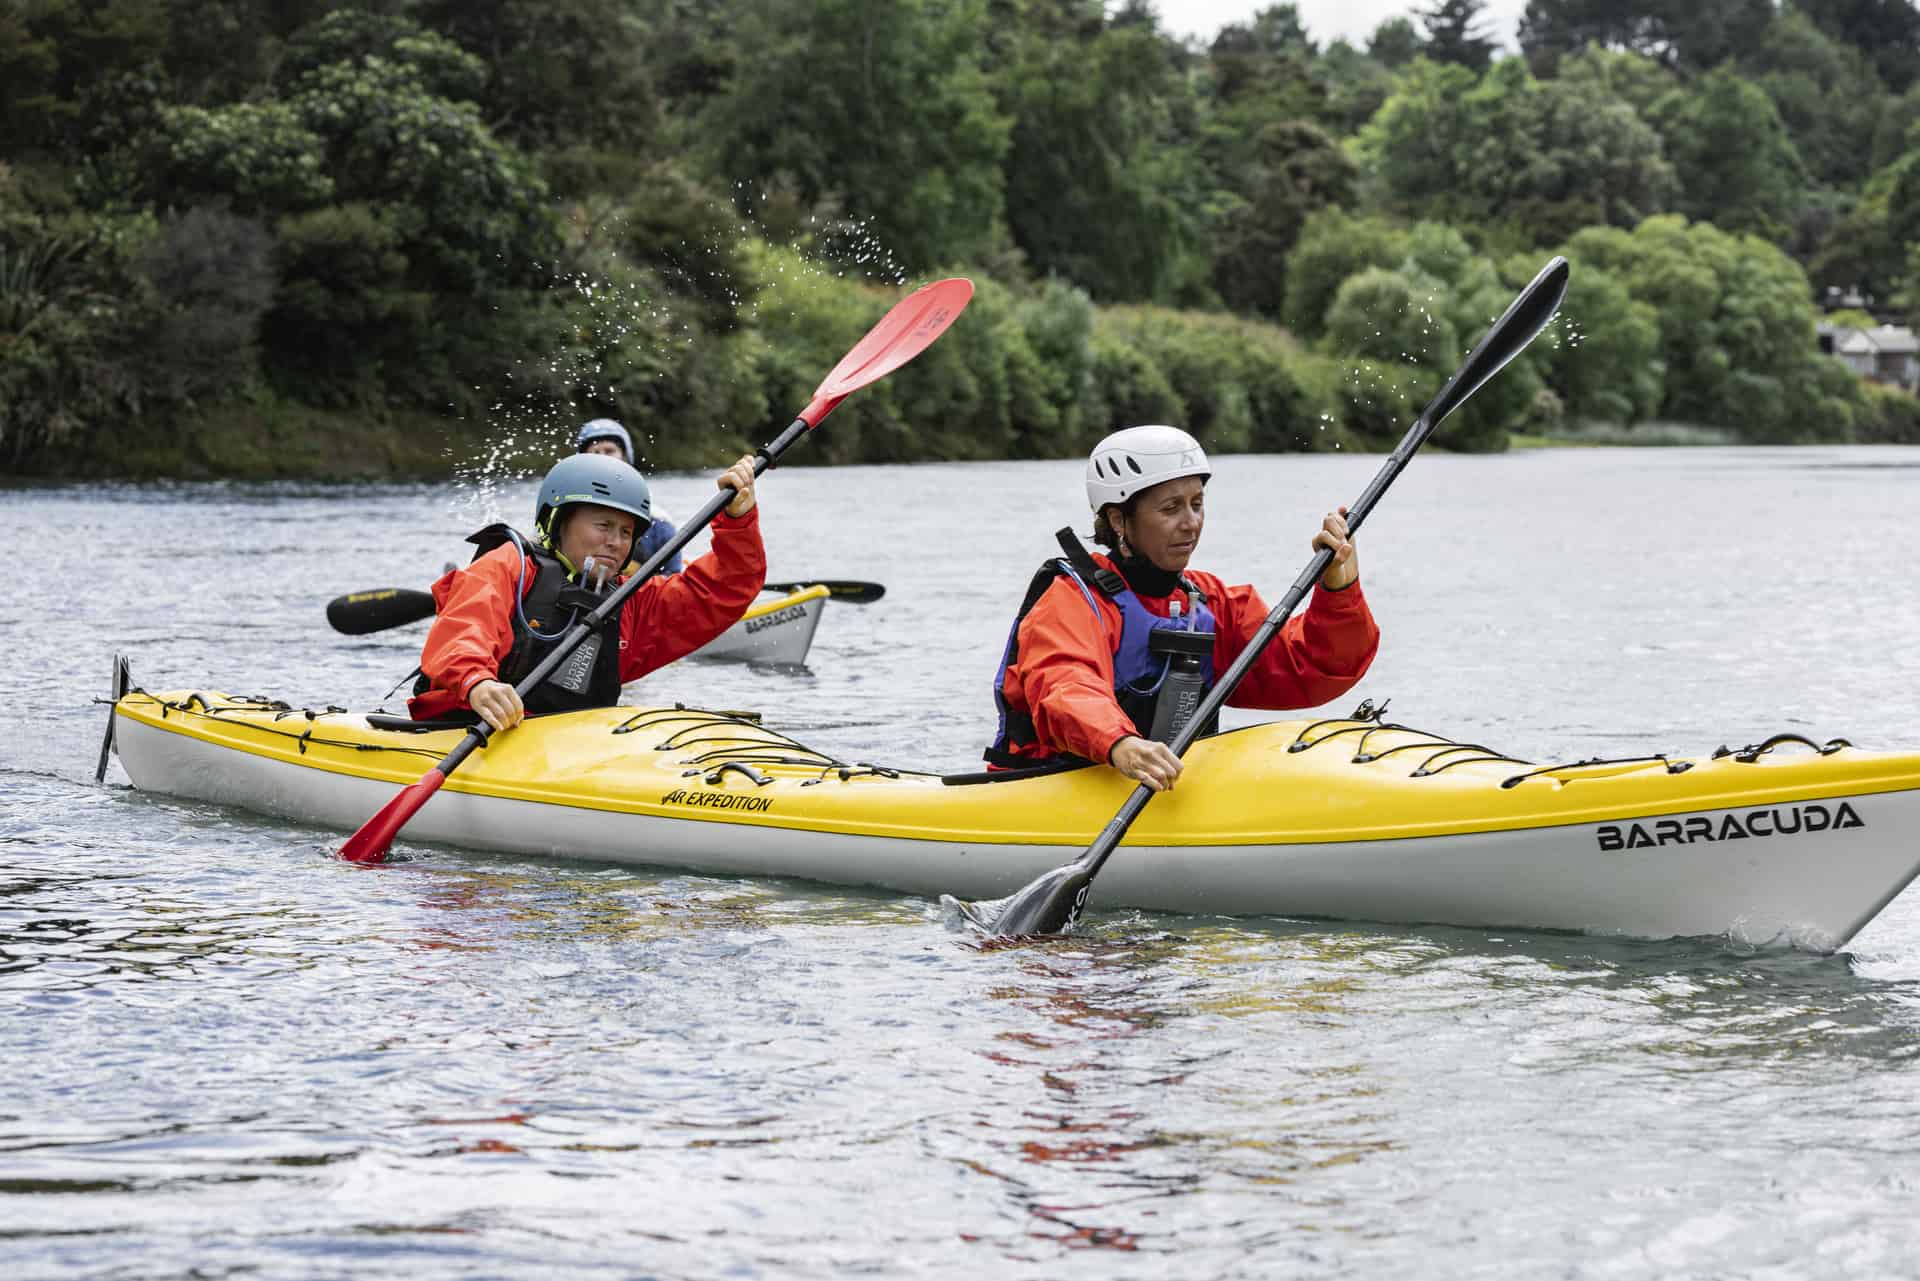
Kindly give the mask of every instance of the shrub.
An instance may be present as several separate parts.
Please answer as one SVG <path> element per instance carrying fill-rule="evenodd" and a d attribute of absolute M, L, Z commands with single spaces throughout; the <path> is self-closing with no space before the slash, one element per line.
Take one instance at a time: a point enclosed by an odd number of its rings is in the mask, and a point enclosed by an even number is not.
<path fill-rule="evenodd" d="M 1874 443 L 1920 444 L 1920 398 L 1898 388 L 1871 382 L 1861 384 L 1865 407 L 1856 419 L 1855 438 L 1860 441 Z"/>
<path fill-rule="evenodd" d="M 162 223 L 159 234 L 141 249 L 135 262 L 153 291 L 153 311 L 135 353 L 148 393 L 173 402 L 216 396 L 249 383 L 257 373 L 260 324 L 275 290 L 271 234 L 256 221 L 213 208 L 196 208 Z"/>

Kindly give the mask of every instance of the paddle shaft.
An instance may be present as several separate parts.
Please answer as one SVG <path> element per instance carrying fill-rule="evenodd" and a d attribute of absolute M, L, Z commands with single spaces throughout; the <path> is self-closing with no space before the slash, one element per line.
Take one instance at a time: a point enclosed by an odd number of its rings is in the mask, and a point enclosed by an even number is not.
<path fill-rule="evenodd" d="M 409 589 L 381 589 L 340 596 L 327 605 L 327 618 L 334 629 L 348 635 L 364 635 L 432 618 L 437 610 L 431 593 Z M 834 601 L 863 605 L 879 600 L 885 593 L 885 587 L 878 583 L 849 580 L 814 579 L 762 585 L 764 591 L 791 593 L 815 585 L 827 587 Z"/>
<path fill-rule="evenodd" d="M 717 489 L 713 497 L 634 573 L 582 620 L 577 621 L 515 688 L 522 701 L 557 669 L 586 637 L 619 612 L 631 595 L 717 515 L 737 494 L 731 486 Z M 757 478 L 771 468 L 793 443 L 806 434 L 811 425 L 804 416 L 795 420 L 772 442 L 756 451 L 754 473 Z M 483 722 L 469 730 L 464 739 L 433 768 L 447 776 L 493 736 L 493 727 Z M 838 401 L 834 400 L 812 420 L 817 423 Z"/>
<path fill-rule="evenodd" d="M 1383 495 L 1441 422 L 1524 349 L 1551 318 L 1565 292 L 1568 269 L 1564 258 L 1554 257 L 1495 322 L 1452 377 L 1418 417 L 1346 514 L 1349 533 L 1357 532 Z M 1012 897 L 991 928 L 997 934 L 1070 932 L 1082 911 L 1093 880 L 1155 793 L 1144 783 L 1138 785 L 1088 849 L 1074 862 L 1051 871 Z M 1221 708 L 1334 558 L 1332 549 L 1322 548 L 1318 551 L 1238 656 L 1207 694 L 1168 747 L 1181 757 Z"/>

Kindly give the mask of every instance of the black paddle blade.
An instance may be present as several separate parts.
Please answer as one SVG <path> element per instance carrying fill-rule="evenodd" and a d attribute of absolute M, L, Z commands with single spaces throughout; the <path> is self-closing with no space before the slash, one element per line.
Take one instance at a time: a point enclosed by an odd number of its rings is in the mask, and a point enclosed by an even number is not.
<path fill-rule="evenodd" d="M 1080 916 L 1093 878 L 1091 870 L 1080 862 L 1055 867 L 1006 899 L 984 904 L 956 903 L 959 909 L 975 927 L 992 936 L 1002 938 L 1065 934 L 1070 933 Z"/>
<path fill-rule="evenodd" d="M 337 631 L 349 635 L 362 635 L 395 627 L 432 617 L 435 612 L 434 598 L 428 593 L 409 589 L 380 589 L 339 596 L 329 603 L 326 609 L 327 622 Z"/>
<path fill-rule="evenodd" d="M 1424 415 L 1430 427 L 1435 427 L 1524 350 L 1552 319 L 1569 286 L 1570 267 L 1565 257 L 1557 256 L 1548 262 L 1496 321 L 1431 404 Z"/>
<path fill-rule="evenodd" d="M 878 583 L 850 580 L 815 579 L 792 582 L 765 583 L 762 590 L 772 592 L 793 593 L 815 585 L 827 587 L 832 600 L 843 603 L 865 604 L 877 601 L 885 594 L 885 587 Z"/>

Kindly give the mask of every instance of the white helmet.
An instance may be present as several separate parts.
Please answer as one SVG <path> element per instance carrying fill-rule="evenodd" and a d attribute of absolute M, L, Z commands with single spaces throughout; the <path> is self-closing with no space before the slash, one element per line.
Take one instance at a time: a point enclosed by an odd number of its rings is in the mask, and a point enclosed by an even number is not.
<path fill-rule="evenodd" d="M 1092 451 L 1086 469 L 1086 486 L 1089 503 L 1096 514 L 1107 504 L 1122 504 L 1131 496 L 1160 483 L 1189 476 L 1210 477 L 1210 466 L 1198 442 L 1187 432 L 1164 424 L 1129 427 L 1105 437 Z"/>

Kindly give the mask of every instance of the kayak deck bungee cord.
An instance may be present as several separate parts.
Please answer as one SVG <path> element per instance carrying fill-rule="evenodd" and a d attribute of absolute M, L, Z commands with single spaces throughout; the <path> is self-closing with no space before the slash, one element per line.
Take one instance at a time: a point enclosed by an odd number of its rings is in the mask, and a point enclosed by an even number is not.
<path fill-rule="evenodd" d="M 1390 721 L 1366 703 L 1349 717 L 1259 724 L 1197 741 L 1179 786 L 1143 813 L 1092 894 L 1092 907 L 1581 930 L 1637 936 L 1716 935 L 1823 951 L 1841 947 L 1920 871 L 1920 753 L 1876 752 L 1789 734 L 1699 758 L 1656 755 L 1542 765 Z M 622 706 L 531 718 L 478 754 L 408 826 L 409 839 L 483 849 L 986 898 L 1010 892 L 1081 846 L 1133 784 L 1110 769 L 1088 767 L 948 776 L 834 757 L 740 712 Z M 148 693 L 129 685 L 113 706 L 112 741 L 135 787 L 347 830 L 462 735 L 465 727 L 198 691 Z"/>

